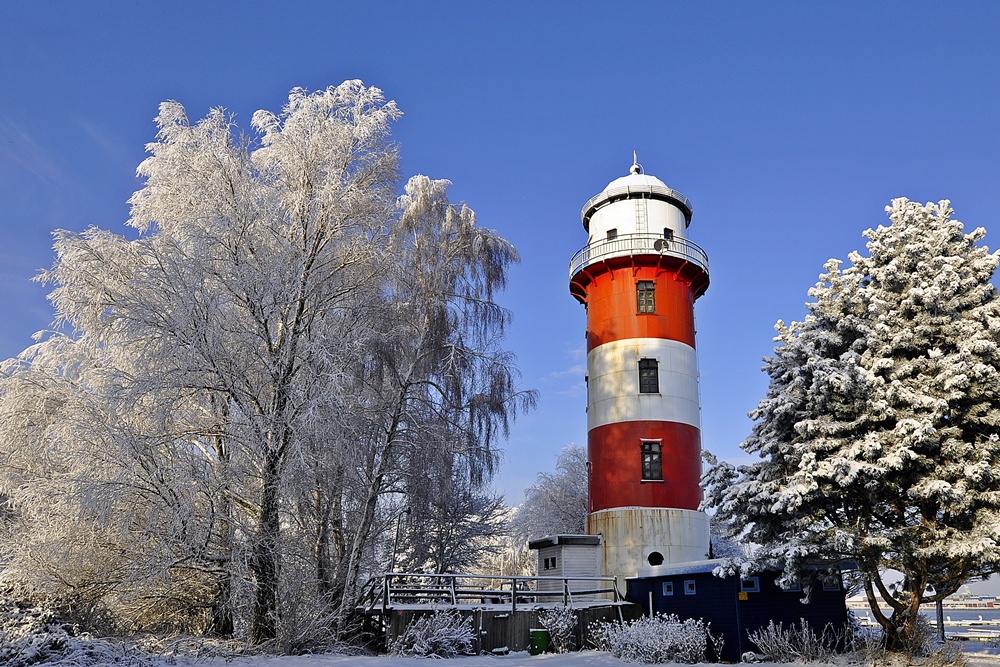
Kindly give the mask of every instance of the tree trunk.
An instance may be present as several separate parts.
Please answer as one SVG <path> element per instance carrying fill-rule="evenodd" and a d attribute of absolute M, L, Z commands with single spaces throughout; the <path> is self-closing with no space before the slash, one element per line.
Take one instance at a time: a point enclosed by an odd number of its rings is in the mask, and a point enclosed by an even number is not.
<path fill-rule="evenodd" d="M 330 545 L 330 507 L 332 503 L 324 490 L 317 481 L 315 493 L 317 530 L 315 545 L 316 577 L 317 590 L 321 598 L 326 598 L 333 587 L 334 571 Z"/>
<path fill-rule="evenodd" d="M 232 588 L 232 577 L 228 569 L 219 580 L 219 589 L 212 603 L 211 613 L 212 619 L 207 633 L 222 637 L 231 637 L 234 632 L 234 622 L 231 602 Z"/>
<path fill-rule="evenodd" d="M 264 478 L 257 535 L 253 547 L 250 566 L 255 578 L 253 613 L 251 627 L 251 642 L 257 644 L 277 636 L 279 565 L 279 545 L 280 533 L 279 500 L 280 462 L 277 454 L 269 453 L 263 470 Z"/>
<path fill-rule="evenodd" d="M 220 514 L 223 518 L 219 522 L 220 555 L 224 558 L 223 572 L 218 579 L 218 589 L 211 606 L 212 619 L 207 632 L 222 637 L 231 637 L 234 632 L 235 624 L 233 616 L 232 594 L 233 566 L 232 554 L 233 550 L 232 503 L 230 483 L 229 452 L 226 441 L 220 433 L 213 437 L 213 446 L 217 459 L 216 473 L 225 480 L 220 499 Z M 228 410 L 225 403 L 217 400 L 217 396 L 211 395 L 210 400 L 213 410 L 221 414 L 220 424 L 224 424 L 228 417 Z"/>

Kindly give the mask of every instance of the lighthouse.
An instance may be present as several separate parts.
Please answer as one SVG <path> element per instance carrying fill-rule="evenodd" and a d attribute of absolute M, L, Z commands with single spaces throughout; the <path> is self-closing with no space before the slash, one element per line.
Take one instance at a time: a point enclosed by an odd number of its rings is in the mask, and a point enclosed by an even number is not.
<path fill-rule="evenodd" d="M 709 288 L 707 253 L 686 238 L 693 211 L 687 198 L 650 175 L 634 160 L 628 175 L 616 179 L 584 205 L 581 216 L 589 241 L 570 261 L 570 292 L 587 310 L 588 534 L 601 537 L 597 568 L 606 576 L 634 577 L 644 567 L 706 559 L 709 549 L 709 519 L 697 509 L 701 500 L 700 414 L 693 302 Z"/>

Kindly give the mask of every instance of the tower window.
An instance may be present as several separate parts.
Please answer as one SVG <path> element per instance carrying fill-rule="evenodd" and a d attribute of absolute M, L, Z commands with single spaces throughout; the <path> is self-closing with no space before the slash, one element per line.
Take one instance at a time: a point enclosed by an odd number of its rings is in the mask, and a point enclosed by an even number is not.
<path fill-rule="evenodd" d="M 669 228 L 664 228 L 663 231 L 663 238 L 668 241 L 673 239 L 673 230 Z"/>
<path fill-rule="evenodd" d="M 613 228 L 608 230 L 607 235 L 607 240 L 614 240 L 616 239 L 618 235 L 617 228 Z"/>
<path fill-rule="evenodd" d="M 653 281 L 638 281 L 636 289 L 637 299 L 637 313 L 655 313 L 655 285 Z"/>
<path fill-rule="evenodd" d="M 663 481 L 661 445 L 659 442 L 647 442 L 642 443 L 641 449 L 642 455 L 642 480 L 647 481 Z"/>
<path fill-rule="evenodd" d="M 658 363 L 656 359 L 650 359 L 647 358 L 639 360 L 638 364 L 639 376 L 639 393 L 659 393 L 658 378 Z"/>

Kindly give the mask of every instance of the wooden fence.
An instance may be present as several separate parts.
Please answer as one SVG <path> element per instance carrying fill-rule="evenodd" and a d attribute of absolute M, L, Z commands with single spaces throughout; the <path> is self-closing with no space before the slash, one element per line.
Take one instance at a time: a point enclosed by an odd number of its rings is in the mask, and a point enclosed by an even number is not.
<path fill-rule="evenodd" d="M 526 651 L 530 645 L 530 630 L 540 627 L 538 616 L 540 609 L 525 609 L 514 611 L 499 610 L 487 608 L 457 608 L 463 618 L 471 618 L 474 634 L 473 651 L 478 654 L 488 653 L 505 648 L 511 651 Z M 618 603 L 574 609 L 577 619 L 575 635 L 577 648 L 589 646 L 591 624 L 597 621 L 632 620 L 642 613 L 637 605 Z M 386 619 L 386 644 L 387 648 L 413 622 L 419 617 L 434 612 L 429 609 L 400 609 L 390 611 Z"/>

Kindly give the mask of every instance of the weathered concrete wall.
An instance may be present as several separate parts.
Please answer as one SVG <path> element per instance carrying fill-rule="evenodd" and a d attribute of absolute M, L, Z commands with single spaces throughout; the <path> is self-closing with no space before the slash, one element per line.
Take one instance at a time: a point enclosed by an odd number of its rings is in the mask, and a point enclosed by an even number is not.
<path fill-rule="evenodd" d="M 599 576 L 634 577 L 638 575 L 639 568 L 661 564 L 649 561 L 652 554 L 661 554 L 663 563 L 677 563 L 703 560 L 708 557 L 709 545 L 709 518 L 705 513 L 692 510 L 632 507 L 603 510 L 588 515 L 587 526 L 588 534 L 601 536 L 602 540 L 598 560 Z"/>

